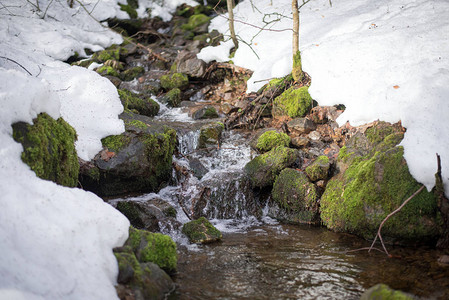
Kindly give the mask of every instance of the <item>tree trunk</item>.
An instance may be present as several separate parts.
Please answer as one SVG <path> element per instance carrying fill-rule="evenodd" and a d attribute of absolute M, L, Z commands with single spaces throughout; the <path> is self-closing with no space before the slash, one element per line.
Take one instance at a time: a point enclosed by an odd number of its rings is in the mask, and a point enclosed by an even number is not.
<path fill-rule="evenodd" d="M 445 196 L 443 182 L 441 174 L 441 160 L 439 155 L 437 153 L 437 168 L 438 166 L 437 172 L 435 175 L 436 182 L 434 191 L 437 197 L 438 203 L 438 207 L 440 211 L 443 221 L 443 231 L 437 243 L 437 247 L 446 249 L 449 248 L 449 200 Z"/>
<path fill-rule="evenodd" d="M 237 50 L 238 46 L 238 41 L 235 33 L 234 24 L 234 20 L 233 9 L 235 5 L 234 4 L 234 0 L 227 0 L 227 6 L 229 17 L 229 24 L 230 34 L 234 44 L 235 50 Z"/>
<path fill-rule="evenodd" d="M 297 0 L 292 0 L 292 7 L 293 21 L 293 25 L 292 50 L 292 54 L 295 55 L 299 50 L 299 15 L 298 4 Z"/>

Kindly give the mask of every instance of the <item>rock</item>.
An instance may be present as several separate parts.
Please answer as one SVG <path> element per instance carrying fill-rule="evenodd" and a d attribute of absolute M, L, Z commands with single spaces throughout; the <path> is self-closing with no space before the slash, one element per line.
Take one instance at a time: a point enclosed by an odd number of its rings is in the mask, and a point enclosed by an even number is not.
<path fill-rule="evenodd" d="M 187 211 L 191 212 L 191 218 L 195 219 L 200 217 L 204 217 L 212 219 L 243 219 L 251 216 L 262 217 L 262 208 L 253 193 L 251 182 L 248 177 L 243 175 L 240 171 L 227 171 L 229 172 L 218 173 L 204 178 L 195 186 L 197 187 L 194 193 L 185 191 L 180 199 L 180 203 L 185 207 Z"/>
<path fill-rule="evenodd" d="M 179 88 L 180 90 L 184 90 L 188 87 L 189 81 L 186 75 L 181 73 L 175 73 L 171 75 L 163 75 L 160 79 L 162 88 L 168 91 L 175 88 Z"/>
<path fill-rule="evenodd" d="M 175 287 L 173 282 L 168 274 L 155 263 L 151 262 L 145 262 L 139 261 L 134 251 L 142 250 L 137 246 L 133 249 L 132 245 L 138 242 L 142 242 L 141 246 L 145 249 L 145 246 L 148 247 L 146 234 L 153 235 L 153 234 L 140 231 L 130 228 L 130 237 L 126 242 L 125 246 L 114 249 L 114 254 L 118 262 L 119 272 L 117 280 L 118 284 L 116 287 L 118 296 L 121 300 L 136 299 L 136 300 L 153 299 L 165 299 L 166 295 L 170 293 Z M 166 245 L 160 242 L 162 238 L 151 245 L 156 251 L 160 258 L 165 256 L 160 253 L 169 253 L 173 255 L 172 248 L 174 244 L 167 243 L 168 247 L 164 248 Z M 134 237 L 134 241 L 130 240 Z M 151 238 L 147 238 L 153 242 Z M 167 235 L 166 238 L 170 239 Z"/>
<path fill-rule="evenodd" d="M 291 141 L 292 145 L 299 148 L 308 146 L 310 142 L 308 138 L 304 137 L 293 137 Z"/>
<path fill-rule="evenodd" d="M 204 244 L 213 242 L 221 240 L 222 236 L 221 232 L 214 227 L 206 218 L 200 217 L 199 219 L 185 223 L 183 226 L 182 231 L 188 238 L 191 243 L 200 243 Z"/>
<path fill-rule="evenodd" d="M 140 121 L 136 120 L 128 121 L 126 119 L 125 123 L 127 131 L 120 135 L 110 136 L 102 140 L 103 146 L 107 148 L 106 155 L 106 159 L 99 154 L 94 159 L 92 163 L 93 167 L 89 168 L 83 168 L 83 172 L 80 177 L 80 181 L 84 189 L 92 191 L 97 194 L 103 196 L 107 196 L 118 195 L 131 192 L 157 192 L 161 186 L 168 182 L 171 178 L 172 174 L 172 157 L 176 144 L 176 131 L 167 127 L 163 128 L 153 128 Z"/>
<path fill-rule="evenodd" d="M 307 134 L 316 129 L 316 124 L 307 118 L 295 118 L 287 123 L 287 127 L 289 132 L 296 135 Z"/>
<path fill-rule="evenodd" d="M 309 94 L 307 85 L 295 90 L 295 86 L 290 88 L 284 92 L 279 96 L 275 98 L 273 105 L 272 112 L 273 117 L 288 116 L 293 118 L 298 117 L 304 117 L 308 113 L 312 106 L 312 99 Z"/>
<path fill-rule="evenodd" d="M 52 181 L 63 186 L 74 187 L 78 186 L 78 176 L 80 167 L 75 147 L 76 133 L 72 126 L 71 126 L 61 118 L 55 120 L 46 113 L 41 113 L 33 121 L 33 125 L 23 122 L 12 123 L 13 135 L 14 140 L 22 144 L 24 150 L 21 155 L 22 161 L 28 165 L 36 174 L 39 178 Z"/>
<path fill-rule="evenodd" d="M 412 300 L 416 298 L 411 295 L 407 294 L 401 291 L 391 289 L 391 288 L 384 284 L 377 284 L 364 292 L 361 297 L 360 300 L 384 300 L 391 299 Z"/>
<path fill-rule="evenodd" d="M 119 96 L 122 103 L 126 111 L 127 110 L 133 110 L 140 114 L 152 117 L 158 114 L 160 108 L 159 104 L 150 98 L 145 96 L 136 94 L 128 90 L 124 89 L 118 89 Z"/>
<path fill-rule="evenodd" d="M 180 226 L 177 224 L 172 224 L 177 222 L 175 218 L 177 213 L 175 208 L 165 201 L 159 198 L 155 198 L 144 201 L 137 201 L 123 200 L 116 203 L 115 207 L 123 214 L 127 217 L 133 227 L 146 230 L 153 232 L 161 232 L 161 224 L 167 227 L 167 223 L 171 223 L 172 227 Z"/>
<path fill-rule="evenodd" d="M 201 149 L 211 147 L 218 147 L 221 139 L 221 135 L 224 129 L 224 125 L 220 122 L 216 122 L 211 124 L 205 125 L 200 129 L 200 134 L 198 144 L 198 149 Z"/>
<path fill-rule="evenodd" d="M 263 133 L 257 140 L 256 147 L 255 145 L 256 150 L 260 152 L 260 153 L 264 153 L 269 151 L 274 148 L 280 146 L 288 147 L 290 144 L 291 139 L 290 138 L 287 134 L 278 132 L 274 130 L 270 130 Z"/>
<path fill-rule="evenodd" d="M 192 114 L 192 118 L 196 120 L 203 119 L 209 119 L 218 118 L 219 116 L 215 108 L 215 107 L 208 105 L 207 106 L 201 107 L 193 112 Z"/>
<path fill-rule="evenodd" d="M 194 78 L 201 78 L 205 77 L 207 65 L 204 61 L 197 58 L 195 53 L 186 51 L 181 51 L 178 55 L 175 61 L 176 69 L 177 72 L 182 73 Z"/>
<path fill-rule="evenodd" d="M 201 162 L 198 158 L 189 158 L 189 166 L 195 176 L 199 179 L 200 179 L 209 171 Z"/>
<path fill-rule="evenodd" d="M 323 180 L 327 179 L 330 166 L 329 158 L 326 156 L 319 156 L 312 164 L 307 167 L 305 171 L 310 180 L 314 182 L 314 181 Z"/>
<path fill-rule="evenodd" d="M 169 236 L 158 233 L 152 233 L 144 230 L 140 230 L 130 227 L 129 232 L 129 237 L 124 246 L 130 246 L 135 254 L 138 261 L 142 263 L 152 262 L 168 273 L 171 274 L 175 272 L 177 268 L 177 259 L 176 244 Z"/>
<path fill-rule="evenodd" d="M 342 110 L 338 110 L 336 107 L 332 106 L 317 106 L 311 109 L 310 117 L 314 123 L 319 124 L 324 124 L 328 122 L 329 121 L 333 121 L 335 122 L 339 115 L 343 112 Z"/>
<path fill-rule="evenodd" d="M 309 133 L 308 138 L 313 141 L 319 141 L 321 138 L 321 134 L 317 131 L 313 131 Z"/>
<path fill-rule="evenodd" d="M 181 90 L 178 88 L 174 88 L 167 92 L 166 94 L 159 98 L 160 102 L 165 103 L 169 106 L 172 107 L 179 107 L 181 102 Z"/>
<path fill-rule="evenodd" d="M 403 132 L 396 126 L 389 126 L 385 123 L 379 123 L 370 128 L 363 134 L 353 136 L 349 142 L 347 147 L 343 147 L 340 151 L 337 162 L 339 173 L 330 180 L 321 199 L 321 220 L 329 229 L 353 233 L 371 240 L 376 234 L 381 221 L 390 213 L 398 207 L 421 186 L 411 175 L 403 155 L 403 148 L 395 146 L 402 140 Z M 382 232 L 384 240 L 393 240 L 401 242 L 429 242 L 436 238 L 439 233 L 438 209 L 435 194 L 423 190 L 396 214 L 385 223 Z M 358 144 L 362 148 L 357 148 Z"/>
<path fill-rule="evenodd" d="M 258 156 L 245 165 L 244 170 L 251 180 L 253 188 L 257 187 L 260 188 L 271 186 L 274 182 L 276 178 L 283 169 L 293 166 L 299 159 L 299 155 L 298 150 L 287 148 L 282 146 L 278 146 L 270 151 Z"/>
<path fill-rule="evenodd" d="M 281 171 L 274 184 L 272 192 L 272 197 L 279 207 L 287 212 L 284 215 L 272 216 L 278 219 L 282 219 L 291 223 L 299 223 L 316 224 L 319 222 L 318 209 L 318 196 L 315 186 L 310 182 L 305 174 L 297 170 L 289 168 L 287 168 Z"/>
<path fill-rule="evenodd" d="M 119 78 L 118 78 L 114 76 L 106 75 L 103 77 L 105 77 L 111 81 L 117 89 L 118 87 L 119 89 L 119 87 L 122 82 Z"/>
<path fill-rule="evenodd" d="M 187 24 L 180 25 L 182 29 L 188 31 L 192 31 L 198 34 L 205 33 L 209 32 L 208 31 L 208 27 L 210 23 L 210 17 L 207 16 L 203 14 L 196 14 L 189 17 Z"/>
<path fill-rule="evenodd" d="M 124 71 L 120 73 L 120 79 L 124 81 L 130 81 L 144 74 L 145 70 L 144 68 L 140 66 L 136 66 L 136 67 L 131 68 Z"/>

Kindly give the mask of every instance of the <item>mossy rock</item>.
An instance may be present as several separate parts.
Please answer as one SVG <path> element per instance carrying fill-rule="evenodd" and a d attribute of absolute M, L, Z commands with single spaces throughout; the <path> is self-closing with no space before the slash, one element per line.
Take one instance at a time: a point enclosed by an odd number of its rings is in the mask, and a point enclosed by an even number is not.
<path fill-rule="evenodd" d="M 206 106 L 199 109 L 192 114 L 192 118 L 196 120 L 203 119 L 211 119 L 218 118 L 219 116 L 217 110 L 212 106 Z"/>
<path fill-rule="evenodd" d="M 109 60 L 113 60 L 118 61 L 120 60 L 120 49 L 117 45 L 113 45 L 107 49 L 97 52 L 92 56 L 92 60 L 99 63 L 103 63 Z"/>
<path fill-rule="evenodd" d="M 275 78 L 269 81 L 269 82 L 264 88 L 265 91 L 270 90 L 275 90 L 281 92 L 285 91 L 286 88 L 290 86 L 293 80 L 293 78 L 291 74 L 289 74 L 285 76 L 280 78 Z"/>
<path fill-rule="evenodd" d="M 130 81 L 144 74 L 145 70 L 144 67 L 140 66 L 138 66 L 126 70 L 120 73 L 119 78 L 124 81 Z"/>
<path fill-rule="evenodd" d="M 285 168 L 293 166 L 297 161 L 299 156 L 297 150 L 281 146 L 279 146 L 270 150 L 270 151 L 258 156 L 246 164 L 244 168 L 245 172 L 249 177 L 252 183 L 253 188 L 256 187 L 260 188 L 272 186 L 280 172 Z"/>
<path fill-rule="evenodd" d="M 318 215 L 318 196 L 316 188 L 308 179 L 304 173 L 294 169 L 288 168 L 281 171 L 274 184 L 272 191 L 272 199 L 282 208 L 289 212 L 289 222 L 294 223 L 308 223 L 306 224 L 316 223 L 319 218 Z"/>
<path fill-rule="evenodd" d="M 107 75 L 109 76 L 120 77 L 120 75 L 119 71 L 118 71 L 111 66 L 108 66 L 104 65 L 96 70 L 96 72 L 103 76 Z"/>
<path fill-rule="evenodd" d="M 188 23 L 186 24 L 181 25 L 182 30 L 191 31 L 202 25 L 210 22 L 210 17 L 200 13 L 201 14 L 196 14 L 189 17 Z"/>
<path fill-rule="evenodd" d="M 158 113 L 160 108 L 159 104 L 152 99 L 148 97 L 139 95 L 125 89 L 118 89 L 119 96 L 122 103 L 126 111 L 127 110 L 136 110 L 140 114 L 145 115 L 150 117 L 154 116 Z"/>
<path fill-rule="evenodd" d="M 284 92 L 279 96 L 275 98 L 272 111 L 273 117 L 284 116 L 288 116 L 294 118 L 299 117 L 303 117 L 309 112 L 312 107 L 312 99 L 308 91 L 308 86 L 304 86 L 296 90 L 294 86 L 290 88 Z"/>
<path fill-rule="evenodd" d="M 310 179 L 311 181 L 326 180 L 328 176 L 330 166 L 330 162 L 328 157 L 326 156 L 319 156 L 312 164 L 307 167 L 305 171 L 307 175 Z"/>
<path fill-rule="evenodd" d="M 297 82 L 302 80 L 304 76 L 303 69 L 302 71 L 301 55 L 300 51 L 296 51 L 298 52 L 294 55 L 293 60 L 292 76 L 295 81 L 297 81 Z"/>
<path fill-rule="evenodd" d="M 182 231 L 188 238 L 191 243 L 204 243 L 202 244 L 218 241 L 222 239 L 222 235 L 220 231 L 213 226 L 206 218 L 200 217 L 199 219 L 185 223 L 183 226 Z"/>
<path fill-rule="evenodd" d="M 382 139 L 373 139 L 372 149 L 364 156 L 360 155 L 356 150 L 343 147 L 340 152 L 337 162 L 341 172 L 330 180 L 321 199 L 321 220 L 329 229 L 353 233 L 368 239 L 374 238 L 381 222 L 386 216 L 397 208 L 421 186 L 411 175 L 403 155 L 403 148 L 394 146 L 400 142 L 398 132 L 394 131 Z M 382 229 L 382 236 L 386 239 L 408 242 L 431 241 L 439 235 L 440 223 L 436 197 L 433 193 L 423 190 L 408 203 L 396 214 L 385 223 Z"/>
<path fill-rule="evenodd" d="M 136 9 L 136 8 L 128 4 L 127 5 L 119 3 L 120 9 L 121 10 L 127 12 L 130 18 L 132 19 L 136 19 L 138 16 Z"/>
<path fill-rule="evenodd" d="M 258 139 L 256 144 L 256 148 L 260 153 L 264 153 L 278 146 L 283 146 L 287 147 L 289 146 L 291 141 L 290 137 L 286 134 L 284 133 L 280 133 L 274 130 L 270 130 L 262 134 Z"/>
<path fill-rule="evenodd" d="M 182 99 L 181 96 L 181 90 L 178 88 L 173 88 L 163 96 L 163 101 L 167 103 L 169 106 L 174 107 L 179 107 L 180 104 Z"/>
<path fill-rule="evenodd" d="M 13 138 L 22 144 L 24 149 L 21 155 L 22 161 L 28 165 L 36 174 L 40 178 L 51 181 L 64 186 L 73 187 L 77 186 L 78 182 L 79 166 L 77 153 L 74 145 L 77 138 L 75 130 L 66 122 L 61 118 L 55 120 L 45 113 L 40 113 L 37 118 L 33 120 L 33 126 L 24 122 L 20 122 L 12 124 L 13 132 Z"/>
<path fill-rule="evenodd" d="M 161 80 L 161 87 L 166 90 L 168 91 L 175 88 L 182 90 L 186 89 L 188 87 L 189 81 L 187 75 L 180 73 L 173 73 L 175 74 L 167 75 L 163 75 L 160 80 Z"/>
<path fill-rule="evenodd" d="M 384 284 L 377 284 L 364 292 L 361 297 L 360 300 L 411 300 L 416 299 L 416 298 L 412 296 L 401 291 L 391 289 L 390 287 Z"/>
<path fill-rule="evenodd" d="M 215 147 L 219 145 L 221 138 L 222 133 L 224 129 L 224 124 L 220 122 L 216 122 L 218 123 L 214 123 L 203 126 L 200 130 L 200 134 L 198 144 L 198 149 L 201 149 L 211 147 Z"/>
<path fill-rule="evenodd" d="M 127 245 L 131 246 L 139 262 L 143 263 L 148 262 L 152 262 L 158 265 L 162 269 L 169 273 L 174 273 L 177 268 L 177 250 L 175 242 L 168 236 L 158 233 L 153 233 L 146 231 L 136 229 L 130 226 L 129 233 L 129 238 L 127 242 Z"/>

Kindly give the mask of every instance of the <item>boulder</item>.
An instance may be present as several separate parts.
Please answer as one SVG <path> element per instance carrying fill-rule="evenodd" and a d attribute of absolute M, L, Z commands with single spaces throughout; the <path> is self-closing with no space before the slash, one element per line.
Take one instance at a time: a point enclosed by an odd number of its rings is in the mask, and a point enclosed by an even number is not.
<path fill-rule="evenodd" d="M 156 127 L 150 126 L 138 120 L 125 121 L 126 132 L 120 135 L 106 137 L 102 141 L 104 150 L 97 154 L 92 162 L 84 164 L 81 172 L 80 181 L 85 190 L 89 190 L 101 196 L 110 196 L 133 192 L 156 192 L 171 179 L 172 173 L 172 157 L 177 142 L 176 137 L 176 131 L 168 127 Z"/>
<path fill-rule="evenodd" d="M 256 150 L 260 153 L 264 153 L 269 151 L 274 148 L 280 146 L 288 147 L 289 146 L 291 141 L 290 137 L 286 134 L 284 133 L 278 132 L 275 130 L 270 130 L 265 132 L 261 135 L 258 138 L 255 146 Z"/>
<path fill-rule="evenodd" d="M 307 134 L 316 129 L 317 128 L 315 123 L 307 118 L 295 118 L 287 123 L 287 127 L 289 132 L 292 134 L 296 135 Z"/>
<path fill-rule="evenodd" d="M 321 218 L 324 225 L 333 230 L 353 233 L 368 239 L 374 238 L 381 222 L 387 215 L 397 208 L 421 186 L 410 174 L 407 163 L 403 157 L 403 148 L 396 145 L 401 141 L 403 134 L 400 126 L 394 126 L 381 122 L 368 129 L 363 133 L 354 135 L 345 147 L 341 148 L 337 161 L 337 166 L 340 172 L 330 180 L 321 199 Z M 398 212 L 383 225 L 382 234 L 385 240 L 404 242 L 427 242 L 436 238 L 439 233 L 439 217 L 436 199 L 434 193 L 423 190 Z"/>
<path fill-rule="evenodd" d="M 219 146 L 219 145 L 221 138 L 222 133 L 224 129 L 224 125 L 220 122 L 216 122 L 211 124 L 205 125 L 200 129 L 200 134 L 198 142 L 198 149 L 202 149 L 210 147 L 215 147 Z"/>
<path fill-rule="evenodd" d="M 187 75 L 180 73 L 175 73 L 170 75 L 171 74 L 164 75 L 160 77 L 161 85 L 162 88 L 168 91 L 175 88 L 179 88 L 180 90 L 184 90 L 188 87 L 189 81 Z"/>
<path fill-rule="evenodd" d="M 200 217 L 199 219 L 185 223 L 183 226 L 182 231 L 188 238 L 191 243 L 200 243 L 204 244 L 213 242 L 221 240 L 222 236 L 221 232 L 214 227 L 206 218 Z"/>
<path fill-rule="evenodd" d="M 288 116 L 292 118 L 300 117 L 304 117 L 308 113 L 312 107 L 312 99 L 308 91 L 308 87 L 304 86 L 297 89 L 293 86 L 284 92 L 279 96 L 275 98 L 273 105 L 272 112 L 273 117 Z"/>
<path fill-rule="evenodd" d="M 310 180 L 314 182 L 320 180 L 325 180 L 327 179 L 330 166 L 330 162 L 328 157 L 326 156 L 319 156 L 312 164 L 307 167 L 305 171 Z"/>
<path fill-rule="evenodd" d="M 207 65 L 204 61 L 197 58 L 195 53 L 183 50 L 179 53 L 174 63 L 176 67 L 176 72 L 187 74 L 189 76 L 195 78 L 203 78 L 206 74 Z"/>
<path fill-rule="evenodd" d="M 291 168 L 283 169 L 275 181 L 272 191 L 272 199 L 277 205 L 272 206 L 269 210 L 269 216 L 291 223 L 297 223 L 316 224 L 319 222 L 318 209 L 318 195 L 315 186 L 311 183 L 303 172 Z"/>
<path fill-rule="evenodd" d="M 393 299 L 410 300 L 417 299 L 411 295 L 405 293 L 401 291 L 392 289 L 388 286 L 384 284 L 377 284 L 364 292 L 361 297 L 360 300 L 382 300 Z"/>
<path fill-rule="evenodd" d="M 46 113 L 41 113 L 33 121 L 33 125 L 23 122 L 14 123 L 12 126 L 14 140 L 22 144 L 24 150 L 21 155 L 22 161 L 28 165 L 36 174 L 39 178 L 52 181 L 63 186 L 74 187 L 78 185 L 78 176 L 80 167 L 75 147 L 76 133 L 74 129 L 66 122 L 61 118 L 55 120 Z"/>
<path fill-rule="evenodd" d="M 299 160 L 299 154 L 298 150 L 293 149 L 282 146 L 278 146 L 270 151 L 258 156 L 245 165 L 244 169 L 246 174 L 248 175 L 252 183 L 253 188 L 257 187 L 258 188 L 268 187 L 272 185 L 279 174 L 283 169 L 295 165 Z"/>
<path fill-rule="evenodd" d="M 139 114 L 151 117 L 157 115 L 160 108 L 159 104 L 149 97 L 143 95 L 139 95 L 128 90 L 124 89 L 118 89 L 119 96 L 122 103 L 126 111 L 127 110 L 131 110 Z"/>
<path fill-rule="evenodd" d="M 203 119 L 209 119 L 218 118 L 219 116 L 215 107 L 209 105 L 195 109 L 192 114 L 192 118 L 196 120 Z"/>

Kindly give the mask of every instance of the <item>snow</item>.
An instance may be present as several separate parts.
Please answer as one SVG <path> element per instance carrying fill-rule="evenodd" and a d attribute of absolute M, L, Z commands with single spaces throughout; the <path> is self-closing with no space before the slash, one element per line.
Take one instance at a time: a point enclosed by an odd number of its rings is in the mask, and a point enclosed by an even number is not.
<path fill-rule="evenodd" d="M 449 36 L 449 2 L 444 0 L 403 1 L 399 0 L 348 0 L 332 1 L 331 7 L 328 0 L 314 0 L 300 9 L 300 46 L 303 69 L 313 78 L 309 93 L 321 105 L 345 104 L 346 110 L 337 120 L 340 126 L 348 121 L 354 126 L 377 120 L 392 122 L 401 121 L 407 131 L 401 144 L 404 148 L 406 159 L 412 175 L 429 189 L 434 186 L 436 169 L 436 152 L 442 157 L 442 170 L 446 191 L 449 191 L 449 151 L 446 141 L 449 134 L 449 85 Z M 240 46 L 232 60 L 237 65 L 255 70 L 248 83 L 248 91 L 256 91 L 271 78 L 286 75 L 291 71 L 292 57 L 291 43 L 292 31 L 282 31 L 292 27 L 290 0 L 273 1 L 269 0 L 254 1 L 244 0 L 234 8 L 235 19 L 250 24 L 278 31 L 264 31 L 240 22 L 235 22 L 236 34 L 248 44 L 240 42 Z M 213 60 L 228 61 L 229 41 L 214 49 L 206 48 L 197 56 L 207 61 Z M 228 35 L 227 17 L 219 16 L 212 20 L 209 30 L 216 29 Z M 273 12 L 288 16 L 275 23 L 267 22 L 277 18 Z"/>
<path fill-rule="evenodd" d="M 118 116 L 123 110 L 117 91 L 111 82 L 92 71 L 61 62 L 76 54 L 86 57 L 86 49 L 97 51 L 122 42 L 122 37 L 98 22 L 111 17 L 128 18 L 127 13 L 121 11 L 117 3 L 125 3 L 125 0 L 83 0 L 84 8 L 75 0 L 73 8 L 68 8 L 66 0 L 41 0 L 37 1 L 17 0 L 2 0 L 0 4 L 0 119 L 0 241 L 1 248 L 0 263 L 0 299 L 117 299 L 115 288 L 118 266 L 111 249 L 123 245 L 128 235 L 129 221 L 121 214 L 94 194 L 75 188 L 68 188 L 37 178 L 34 172 L 21 161 L 22 145 L 13 141 L 11 124 L 20 121 L 31 122 L 40 112 L 46 112 L 54 118 L 62 117 L 77 130 L 76 149 L 80 158 L 90 160 L 101 148 L 101 138 L 123 132 L 124 126 Z M 172 11 L 176 1 L 166 1 L 169 5 L 161 13 Z"/>

